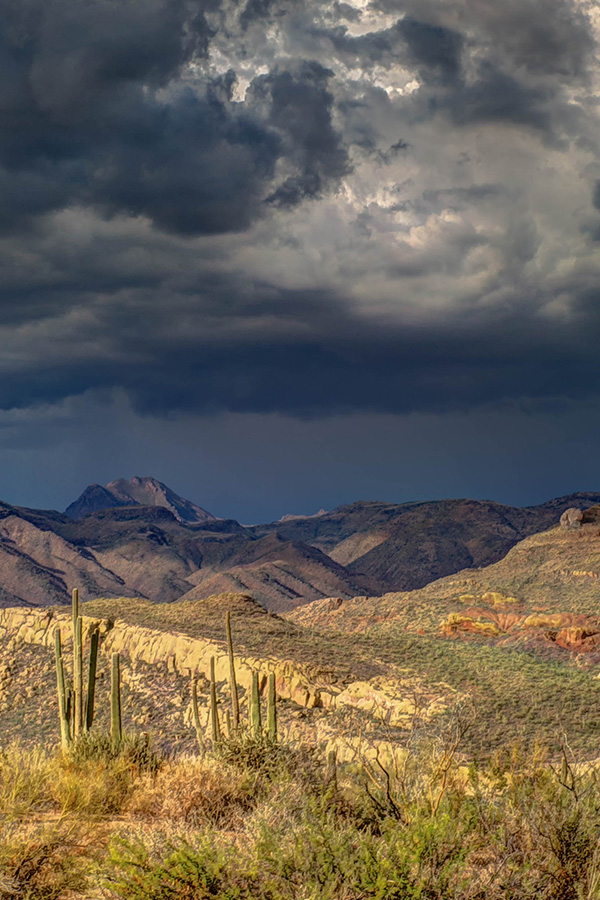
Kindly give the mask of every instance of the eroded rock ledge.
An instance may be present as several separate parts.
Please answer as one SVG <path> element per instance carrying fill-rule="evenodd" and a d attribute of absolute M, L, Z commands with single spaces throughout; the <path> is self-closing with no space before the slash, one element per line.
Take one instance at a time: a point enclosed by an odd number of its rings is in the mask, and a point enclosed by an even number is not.
<path fill-rule="evenodd" d="M 165 632 L 118 621 L 83 616 L 82 623 L 84 641 L 88 639 L 93 630 L 98 629 L 100 633 L 100 652 L 106 654 L 118 652 L 133 661 L 142 661 L 151 665 L 165 664 L 172 672 L 187 676 L 194 672 L 209 678 L 211 657 L 215 657 L 215 672 L 217 681 L 226 682 L 229 676 L 229 664 L 225 643 L 196 638 L 178 632 Z M 259 659 L 236 654 L 236 674 L 238 682 L 245 689 L 250 689 L 252 672 L 258 671 L 261 691 L 265 686 L 269 673 L 275 672 L 278 695 L 306 708 L 333 706 L 335 696 L 342 687 L 317 684 L 299 663 L 267 657 Z M 70 643 L 71 615 L 52 610 L 21 608 L 0 609 L 0 638 L 53 648 L 55 627 L 60 626 L 64 643 Z"/>

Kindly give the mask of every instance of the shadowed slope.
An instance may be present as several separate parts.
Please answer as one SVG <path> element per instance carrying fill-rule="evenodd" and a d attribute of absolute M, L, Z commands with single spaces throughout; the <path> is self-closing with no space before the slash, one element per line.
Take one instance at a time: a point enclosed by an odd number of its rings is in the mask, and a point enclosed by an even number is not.
<path fill-rule="evenodd" d="M 374 578 L 388 590 L 409 590 L 421 587 L 429 582 L 467 567 L 488 565 L 502 558 L 511 547 L 527 536 L 551 527 L 568 507 L 588 507 L 600 502 L 600 493 L 578 493 L 555 499 L 536 507 L 516 508 L 488 501 L 452 500 L 399 504 L 372 502 L 355 503 L 315 517 L 291 519 L 252 529 L 259 534 L 274 531 L 290 539 L 301 540 L 319 548 L 353 572 Z"/>
<path fill-rule="evenodd" d="M 313 627 L 353 631 L 362 631 L 377 625 L 397 625 L 416 634 L 420 631 L 437 632 L 443 619 L 453 614 L 466 614 L 478 607 L 523 615 L 535 612 L 577 614 L 600 617 L 600 505 L 587 511 L 585 524 L 579 528 L 566 528 L 559 526 L 527 538 L 518 544 L 499 562 L 480 569 L 468 569 L 431 583 L 420 590 L 387 594 L 381 597 L 357 597 L 347 601 L 340 599 L 322 600 L 289 613 L 289 620 Z"/>

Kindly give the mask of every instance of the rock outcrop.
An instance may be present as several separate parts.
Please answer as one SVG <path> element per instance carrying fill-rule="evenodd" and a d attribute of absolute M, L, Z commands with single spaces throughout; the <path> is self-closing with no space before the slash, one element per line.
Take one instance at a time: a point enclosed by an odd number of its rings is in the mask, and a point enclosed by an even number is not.
<path fill-rule="evenodd" d="M 580 528 L 584 518 L 583 510 L 574 507 L 566 510 L 560 517 L 560 525 L 564 528 Z"/>
<path fill-rule="evenodd" d="M 225 683 L 229 676 L 229 663 L 225 643 L 196 638 L 176 632 L 165 632 L 106 619 L 99 619 L 83 616 L 82 621 L 84 642 L 94 629 L 100 629 L 100 652 L 106 654 L 117 652 L 134 662 L 142 662 L 152 665 L 166 664 L 173 673 L 188 676 L 194 673 L 209 677 L 211 656 L 215 658 L 216 680 Z M 291 661 L 272 658 L 256 658 L 236 655 L 236 676 L 241 687 L 249 691 L 253 672 L 258 671 L 261 690 L 265 687 L 269 673 L 275 673 L 278 695 L 308 709 L 331 705 L 340 688 L 315 683 L 305 668 Z M 20 608 L 0 609 L 0 639 L 25 642 L 53 648 L 55 626 L 62 628 L 64 644 L 70 641 L 71 619 L 70 615 L 48 610 L 35 610 Z"/>

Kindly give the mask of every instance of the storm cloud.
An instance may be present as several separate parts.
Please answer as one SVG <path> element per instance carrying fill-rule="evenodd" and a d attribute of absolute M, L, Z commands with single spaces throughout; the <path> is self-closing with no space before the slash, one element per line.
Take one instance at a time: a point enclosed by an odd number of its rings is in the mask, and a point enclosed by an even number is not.
<path fill-rule="evenodd" d="M 0 408 L 7 410 L 47 406 L 94 391 L 123 393 L 136 411 L 148 415 L 264 413 L 305 417 L 343 414 L 466 411 L 509 402 L 545 405 L 600 397 L 599 207 L 598 17 L 592 3 L 563 1 L 381 0 L 326 4 L 306 0 L 186 1 L 180 0 L 0 1 L 0 50 L 5 68 L 0 93 L 0 343 Z"/>

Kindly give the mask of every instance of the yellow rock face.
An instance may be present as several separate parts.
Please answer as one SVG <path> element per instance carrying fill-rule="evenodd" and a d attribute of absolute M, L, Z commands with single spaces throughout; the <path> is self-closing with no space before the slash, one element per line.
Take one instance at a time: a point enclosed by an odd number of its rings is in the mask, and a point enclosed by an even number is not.
<path fill-rule="evenodd" d="M 82 621 L 82 632 L 85 641 L 96 628 L 100 631 L 100 652 L 106 655 L 116 651 L 134 661 L 141 661 L 151 665 L 164 664 L 171 672 L 187 676 L 195 672 L 209 679 L 211 657 L 215 657 L 215 674 L 217 682 L 227 682 L 229 678 L 229 659 L 224 644 L 179 633 L 165 632 L 105 619 L 96 619 L 83 616 Z M 250 690 L 253 670 L 259 672 L 259 689 L 264 691 L 269 673 L 274 672 L 276 677 L 276 688 L 279 696 L 308 708 L 322 706 L 320 689 L 299 666 L 288 660 L 253 658 L 236 655 L 236 678 L 242 688 Z M 49 647 L 53 646 L 55 628 L 60 627 L 63 644 L 67 646 L 72 639 L 71 615 L 50 610 L 31 610 L 19 608 L 0 609 L 0 637 Z M 330 691 L 326 700 L 330 703 L 333 695 Z"/>

